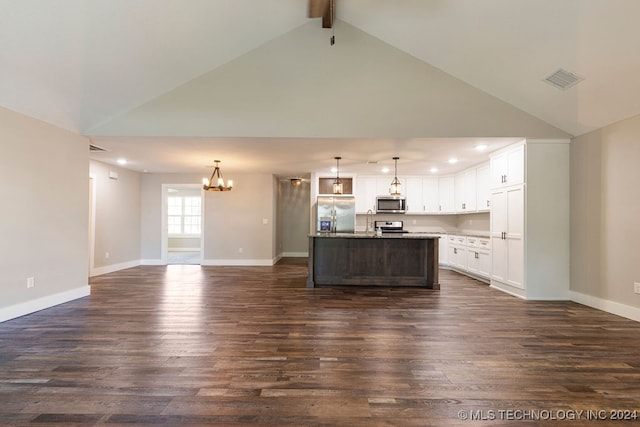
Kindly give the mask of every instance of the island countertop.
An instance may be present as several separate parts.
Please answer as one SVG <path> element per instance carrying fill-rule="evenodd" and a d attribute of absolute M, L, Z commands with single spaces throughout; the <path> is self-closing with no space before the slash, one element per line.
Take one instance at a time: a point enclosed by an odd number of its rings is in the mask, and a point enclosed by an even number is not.
<path fill-rule="evenodd" d="M 442 237 L 442 235 L 431 233 L 410 232 L 406 233 L 383 233 L 380 237 L 374 233 L 356 232 L 354 233 L 316 233 L 309 235 L 309 237 L 316 238 L 336 238 L 359 239 L 365 238 L 386 239 L 438 239 Z"/>
<path fill-rule="evenodd" d="M 438 241 L 443 236 L 427 233 L 389 233 L 378 236 L 372 233 L 316 233 L 309 236 L 309 272 L 307 284 L 310 288 L 323 285 L 399 286 L 416 286 L 439 290 L 438 273 Z"/>

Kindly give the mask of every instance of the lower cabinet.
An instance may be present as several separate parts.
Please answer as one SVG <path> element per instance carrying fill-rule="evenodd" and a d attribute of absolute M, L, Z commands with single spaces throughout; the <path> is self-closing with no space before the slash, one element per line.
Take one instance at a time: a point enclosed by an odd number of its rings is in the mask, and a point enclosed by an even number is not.
<path fill-rule="evenodd" d="M 448 261 L 448 267 L 462 273 L 483 281 L 488 282 L 491 276 L 491 242 L 490 238 L 465 235 L 446 235 Z"/>

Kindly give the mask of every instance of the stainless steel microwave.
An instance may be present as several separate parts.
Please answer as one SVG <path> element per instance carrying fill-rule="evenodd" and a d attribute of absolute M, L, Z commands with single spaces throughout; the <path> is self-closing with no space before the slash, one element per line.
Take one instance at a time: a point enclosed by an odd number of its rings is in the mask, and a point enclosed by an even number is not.
<path fill-rule="evenodd" d="M 406 213 L 407 207 L 406 200 L 405 196 L 376 196 L 376 213 Z"/>

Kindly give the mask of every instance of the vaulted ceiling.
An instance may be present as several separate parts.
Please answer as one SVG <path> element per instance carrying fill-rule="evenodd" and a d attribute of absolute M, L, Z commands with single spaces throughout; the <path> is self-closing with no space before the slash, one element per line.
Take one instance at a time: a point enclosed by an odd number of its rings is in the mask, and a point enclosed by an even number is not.
<path fill-rule="evenodd" d="M 233 169 L 273 167 L 278 152 L 282 164 L 274 173 L 307 172 L 290 166 L 304 159 L 320 166 L 320 158 L 341 147 L 358 146 L 347 154 L 353 164 L 392 153 L 408 160 L 421 160 L 418 147 L 448 140 L 472 144 L 476 137 L 495 139 L 495 149 L 512 137 L 565 137 L 584 133 L 640 113 L 639 1 L 631 0 L 336 0 L 336 22 L 333 30 L 322 29 L 320 20 L 307 18 L 307 2 L 302 0 L 0 0 L 0 106 L 91 136 L 95 143 L 111 150 L 100 159 L 111 162 L 115 156 L 141 156 L 132 169 L 184 173 L 220 156 Z M 561 67 L 585 79 L 573 87 L 562 91 L 543 80 Z M 178 146 L 185 154 L 174 162 L 158 148 Z M 144 164 L 144 151 L 160 158 Z M 450 155 L 447 150 L 435 150 L 433 157 Z M 335 34 L 336 45 L 329 45 L 329 35 Z"/>

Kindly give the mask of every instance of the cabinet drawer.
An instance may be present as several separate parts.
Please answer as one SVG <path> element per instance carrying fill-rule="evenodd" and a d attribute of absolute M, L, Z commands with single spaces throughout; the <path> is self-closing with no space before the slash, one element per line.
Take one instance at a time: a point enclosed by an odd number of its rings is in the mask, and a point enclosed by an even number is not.
<path fill-rule="evenodd" d="M 480 249 L 490 249 L 491 244 L 491 240 L 488 238 L 478 238 L 477 241 L 477 247 Z"/>

